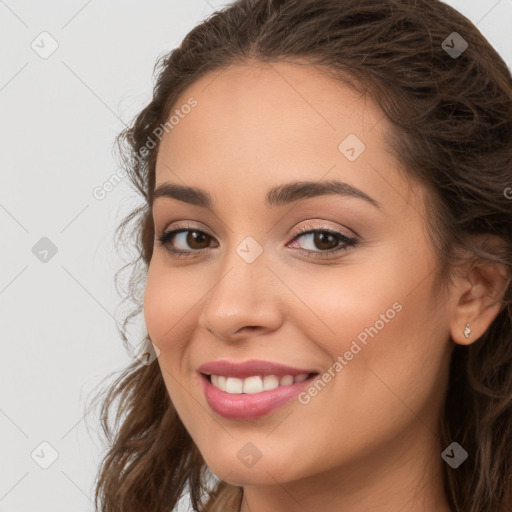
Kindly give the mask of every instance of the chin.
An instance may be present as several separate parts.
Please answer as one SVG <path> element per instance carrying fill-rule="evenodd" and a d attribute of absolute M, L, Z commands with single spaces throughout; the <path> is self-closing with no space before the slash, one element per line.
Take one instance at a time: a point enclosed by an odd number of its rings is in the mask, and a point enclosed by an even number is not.
<path fill-rule="evenodd" d="M 302 478 L 305 475 L 300 475 L 301 469 L 295 465 L 298 462 L 288 455 L 280 454 L 275 451 L 271 451 L 267 454 L 262 454 L 258 460 L 253 459 L 252 462 L 248 456 L 244 462 L 244 455 L 250 452 L 250 448 L 246 447 L 245 452 L 239 449 L 232 451 L 233 455 L 221 454 L 212 454 L 208 457 L 204 457 L 205 462 L 209 468 L 216 476 L 230 484 L 235 486 L 258 485 L 275 485 L 276 481 L 283 482 L 291 481 Z M 289 461 L 294 460 L 295 467 L 291 469 Z M 239 457 L 238 452 L 241 452 Z"/>
<path fill-rule="evenodd" d="M 282 481 L 284 476 L 264 467 L 257 468 L 242 468 L 238 466 L 230 465 L 226 465 L 222 467 L 222 472 L 214 471 L 214 469 L 209 466 L 211 470 L 218 477 L 229 484 L 235 486 L 268 485 L 275 485 L 276 479 Z"/>

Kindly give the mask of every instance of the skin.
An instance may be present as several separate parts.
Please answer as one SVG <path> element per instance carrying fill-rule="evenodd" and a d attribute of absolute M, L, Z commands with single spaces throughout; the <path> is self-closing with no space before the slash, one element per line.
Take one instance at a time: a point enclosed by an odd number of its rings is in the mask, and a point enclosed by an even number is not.
<path fill-rule="evenodd" d="M 499 311 L 486 300 L 488 290 L 482 283 L 492 283 L 496 273 L 460 275 L 446 294 L 437 280 L 438 263 L 426 231 L 424 190 L 397 172 L 398 163 L 384 145 L 383 134 L 392 129 L 376 104 L 312 67 L 283 62 L 268 64 L 252 62 L 208 74 L 191 85 L 174 104 L 177 109 L 193 96 L 199 104 L 162 138 L 156 166 L 156 186 L 168 182 L 200 187 L 212 195 L 215 210 L 211 211 L 170 198 L 156 198 L 153 209 L 156 236 L 186 220 L 208 235 L 206 243 L 188 246 L 182 233 L 171 242 L 175 248 L 196 251 L 190 258 L 176 258 L 156 242 L 148 271 L 143 312 L 151 341 L 161 350 L 158 360 L 168 392 L 180 417 L 211 470 L 220 478 L 245 489 L 241 512 L 286 511 L 403 512 L 450 512 L 441 486 L 442 450 L 437 429 L 447 382 L 450 353 L 455 343 L 470 343 L 484 332 Z M 230 420 L 214 413 L 204 398 L 196 368 L 207 361 L 261 359 L 324 372 L 350 348 L 352 341 L 398 301 L 402 308 L 307 405 L 294 399 L 267 415 L 251 420 Z M 318 180 L 339 179 L 360 189 L 383 205 L 380 210 L 360 198 L 331 195 L 305 199 L 281 207 L 264 206 L 265 191 L 273 186 L 299 180 Z M 321 230 L 322 224 L 357 238 L 360 245 L 321 258 L 297 252 L 300 247 L 319 253 L 328 249 L 315 245 L 311 234 L 292 241 L 295 230 L 307 223 Z M 366 150 L 352 163 L 337 148 L 351 132 L 364 142 Z M 264 252 L 249 264 L 235 250 L 248 235 L 256 239 Z M 260 461 L 247 468 L 236 455 L 249 441 L 261 452 Z M 468 320 L 472 330 L 469 341 L 462 334 Z"/>

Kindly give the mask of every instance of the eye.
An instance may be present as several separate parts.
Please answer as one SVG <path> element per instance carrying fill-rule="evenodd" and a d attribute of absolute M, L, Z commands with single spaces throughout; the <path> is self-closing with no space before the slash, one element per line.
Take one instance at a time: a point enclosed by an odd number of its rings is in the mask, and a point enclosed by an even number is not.
<path fill-rule="evenodd" d="M 186 257 L 190 255 L 190 253 L 205 249 L 209 246 L 209 241 L 213 238 L 203 231 L 197 229 L 193 226 L 187 226 L 187 225 L 177 229 L 164 232 L 159 236 L 157 238 L 160 244 L 165 247 L 173 256 L 180 257 Z M 180 244 L 186 248 L 175 248 L 171 244 L 171 242 Z M 193 249 L 193 250 L 186 249 L 187 245 Z"/>
<path fill-rule="evenodd" d="M 314 257 L 329 257 L 334 253 L 338 253 L 357 246 L 359 242 L 354 238 L 338 230 L 324 226 L 315 226 L 311 225 L 305 225 L 298 229 L 295 234 L 292 242 L 302 238 L 309 242 L 309 248 L 305 248 L 299 247 L 299 251 Z M 320 251 L 312 249 L 313 246 L 321 249 Z"/>
<path fill-rule="evenodd" d="M 349 236 L 342 232 L 326 226 L 315 226 L 310 224 L 301 227 L 293 234 L 292 243 L 296 245 L 296 241 L 300 239 L 306 239 L 310 248 L 304 248 L 299 246 L 296 250 L 309 256 L 318 257 L 327 257 L 335 253 L 348 250 L 349 247 L 357 247 L 358 241 L 354 238 Z M 210 249 L 210 243 L 213 238 L 205 232 L 191 225 L 186 225 L 176 229 L 164 232 L 156 238 L 161 246 L 165 246 L 168 251 L 175 257 L 187 257 L 194 256 L 193 253 L 197 253 L 206 249 Z M 176 245 L 181 245 L 181 248 L 176 248 Z M 312 248 L 316 246 L 319 250 Z"/>

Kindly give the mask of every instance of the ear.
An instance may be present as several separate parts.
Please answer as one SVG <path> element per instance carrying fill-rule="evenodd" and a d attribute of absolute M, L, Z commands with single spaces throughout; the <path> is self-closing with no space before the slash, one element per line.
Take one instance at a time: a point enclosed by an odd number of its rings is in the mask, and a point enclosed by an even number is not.
<path fill-rule="evenodd" d="M 504 306 L 502 301 L 510 282 L 510 278 L 505 265 L 476 257 L 472 257 L 466 264 L 463 271 L 455 280 L 454 298 L 455 302 L 454 312 L 451 316 L 450 329 L 452 341 L 461 345 L 470 345 L 483 335 Z M 465 329 L 469 322 L 469 329 Z"/>

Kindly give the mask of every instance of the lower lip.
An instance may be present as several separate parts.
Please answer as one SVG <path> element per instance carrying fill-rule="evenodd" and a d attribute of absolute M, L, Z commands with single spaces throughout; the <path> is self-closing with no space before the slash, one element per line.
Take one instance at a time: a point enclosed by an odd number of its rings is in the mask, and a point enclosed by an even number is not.
<path fill-rule="evenodd" d="M 274 410 L 279 408 L 287 402 L 297 396 L 318 375 L 313 375 L 304 381 L 253 394 L 234 394 L 223 391 L 213 385 L 205 374 L 200 374 L 201 382 L 203 390 L 206 400 L 213 411 L 222 416 L 229 419 L 250 419 L 262 416 L 267 414 Z"/>

